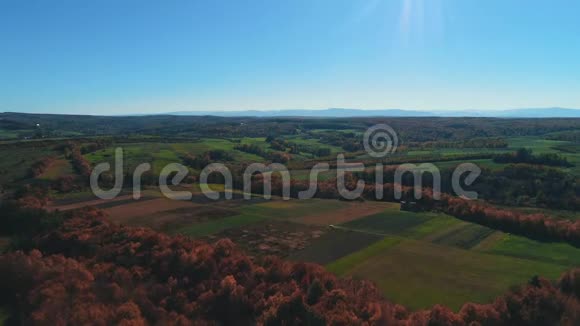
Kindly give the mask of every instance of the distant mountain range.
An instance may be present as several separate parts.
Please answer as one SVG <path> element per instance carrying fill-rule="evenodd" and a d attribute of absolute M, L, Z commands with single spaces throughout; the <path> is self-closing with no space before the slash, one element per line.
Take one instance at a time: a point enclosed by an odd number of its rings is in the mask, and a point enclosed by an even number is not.
<path fill-rule="evenodd" d="M 436 117 L 486 117 L 509 118 L 580 118 L 580 109 L 554 108 L 541 108 L 498 110 L 448 111 L 427 111 L 396 109 L 374 110 L 339 108 L 330 108 L 321 110 L 304 109 L 290 110 L 268 110 L 262 111 L 256 110 L 234 111 L 184 111 L 165 113 L 169 115 L 199 116 L 242 117 L 344 117 Z"/>

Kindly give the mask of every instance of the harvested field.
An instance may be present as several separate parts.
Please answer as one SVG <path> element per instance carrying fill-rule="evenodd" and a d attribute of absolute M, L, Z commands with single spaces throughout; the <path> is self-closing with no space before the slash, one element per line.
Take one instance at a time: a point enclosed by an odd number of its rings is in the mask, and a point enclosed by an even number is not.
<path fill-rule="evenodd" d="M 200 205 L 195 204 L 189 201 L 180 201 L 161 198 L 148 200 L 143 202 L 139 201 L 129 204 L 109 208 L 105 210 L 108 214 L 111 220 L 121 223 L 124 223 L 136 217 L 142 217 L 156 213 L 170 211 L 182 208 L 189 208 L 193 210 L 199 209 Z"/>
<path fill-rule="evenodd" d="M 197 206 L 193 209 L 190 207 L 184 207 L 166 211 L 159 212 L 148 215 L 135 217 L 124 222 L 125 225 L 143 226 L 150 227 L 157 230 L 165 232 L 170 232 L 184 227 L 213 221 L 235 215 L 240 212 L 234 209 L 205 205 L 203 206 Z"/>
<path fill-rule="evenodd" d="M 241 213 L 242 214 L 211 220 L 204 223 L 188 225 L 170 232 L 172 233 L 176 233 L 185 235 L 196 238 L 206 237 L 221 232 L 225 230 L 238 228 L 264 221 L 269 219 L 261 215 Z"/>
<path fill-rule="evenodd" d="M 334 200 L 311 199 L 309 200 L 298 200 L 294 199 L 289 201 L 277 200 L 273 200 L 252 206 L 256 209 L 260 210 L 263 214 L 269 217 L 286 220 L 294 222 L 298 222 L 301 217 L 335 211 L 342 208 L 347 207 L 348 203 Z"/>
<path fill-rule="evenodd" d="M 321 237 L 327 231 L 322 228 L 286 222 L 272 221 L 267 222 L 244 227 L 228 229 L 207 238 L 211 239 L 228 238 L 253 255 L 259 256 L 268 255 L 276 255 L 280 257 L 286 257 L 309 246 L 310 242 Z"/>
<path fill-rule="evenodd" d="M 398 204 L 377 202 L 351 202 L 346 205 L 348 206 L 329 211 L 303 216 L 293 219 L 292 221 L 305 224 L 312 225 L 326 226 L 336 224 L 340 224 L 355 220 L 384 211 L 385 209 L 392 208 L 395 204 L 398 208 Z"/>

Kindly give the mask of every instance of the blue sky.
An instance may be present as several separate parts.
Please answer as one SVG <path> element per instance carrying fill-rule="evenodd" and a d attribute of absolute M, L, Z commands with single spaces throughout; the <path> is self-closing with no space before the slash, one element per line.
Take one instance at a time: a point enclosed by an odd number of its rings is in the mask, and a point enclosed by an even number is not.
<path fill-rule="evenodd" d="M 101 0 L 96 1 L 0 0 L 0 111 L 107 114 L 164 112 L 190 110 L 292 109 L 317 109 L 336 107 L 377 109 L 396 108 L 429 110 L 496 109 L 527 107 L 580 107 L 580 2 L 576 0 L 288 0 L 207 0 L 161 1 Z"/>

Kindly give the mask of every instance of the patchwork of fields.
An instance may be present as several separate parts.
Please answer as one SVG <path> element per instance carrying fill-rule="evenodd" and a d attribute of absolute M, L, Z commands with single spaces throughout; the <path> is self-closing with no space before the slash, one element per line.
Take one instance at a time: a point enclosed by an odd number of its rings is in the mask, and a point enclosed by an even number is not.
<path fill-rule="evenodd" d="M 525 148 L 532 149 L 534 153 L 548 154 L 546 153 L 561 155 L 574 165 L 573 167 L 565 169 L 564 170 L 576 176 L 580 176 L 580 149 L 577 143 L 569 142 L 571 141 L 562 141 L 542 139 L 533 137 L 516 137 L 508 139 L 510 149 Z"/>
<path fill-rule="evenodd" d="M 504 233 L 437 213 L 401 211 L 398 204 L 378 202 L 352 202 L 316 199 L 299 201 L 266 200 L 257 197 L 244 201 L 238 191 L 234 200 L 213 202 L 202 196 L 195 185 L 186 188 L 195 193 L 192 201 L 169 200 L 153 188 L 145 190 L 140 201 L 134 201 L 130 193 L 124 193 L 114 201 L 96 200 L 91 192 L 53 193 L 52 209 L 67 210 L 90 206 L 102 208 L 113 221 L 129 225 L 150 227 L 165 232 L 213 241 L 227 236 L 252 256 L 275 255 L 295 260 L 321 263 L 336 275 L 373 280 L 389 299 L 414 309 L 426 308 L 438 303 L 457 309 L 464 301 L 488 302 L 496 296 L 505 293 L 511 286 L 524 283 L 535 274 L 555 279 L 565 270 L 580 265 L 580 249 L 564 244 L 543 243 Z M 263 157 L 233 149 L 238 144 L 251 144 L 270 151 L 266 138 L 241 138 L 237 139 L 205 139 L 198 141 L 174 143 L 155 143 L 149 142 L 120 144 L 124 151 L 124 167 L 127 172 L 140 163 L 151 163 L 156 174 L 167 164 L 181 162 L 185 154 L 199 155 L 209 150 L 223 150 L 233 155 L 235 164 L 266 161 Z M 508 139 L 509 149 L 436 149 L 428 151 L 410 151 L 404 154 L 412 158 L 432 155 L 434 164 L 441 168 L 452 167 L 465 161 L 448 160 L 452 156 L 464 153 L 486 153 L 511 151 L 523 147 L 531 148 L 536 153 L 559 153 L 576 166 L 567 170 L 580 176 L 580 155 L 572 143 L 527 137 Z M 49 182 L 61 176 L 75 173 L 70 162 L 51 148 L 13 149 L 0 162 L 0 180 L 3 184 L 28 178 L 29 168 L 38 159 L 51 154 L 58 159 L 38 178 L 38 182 Z M 106 162 L 113 163 L 115 146 L 84 155 L 91 164 Z M 315 140 L 292 135 L 288 140 L 301 145 L 325 147 L 334 154 L 341 149 Z M 578 212 L 549 210 L 538 208 L 519 208 L 531 212 L 543 212 L 556 217 L 578 219 Z M 491 170 L 504 168 L 505 164 L 498 164 L 489 159 L 476 159 L 471 162 Z M 306 180 L 310 172 L 302 168 L 291 172 L 294 178 Z M 297 161 L 310 158 L 305 152 L 292 156 Z M 322 180 L 334 178 L 333 172 L 320 174 Z M 223 186 L 213 185 L 214 189 L 223 191 Z"/>
<path fill-rule="evenodd" d="M 580 250 L 569 245 L 544 243 L 506 234 L 477 225 L 460 221 L 448 216 L 431 213 L 412 213 L 387 210 L 381 214 L 367 217 L 341 225 L 345 228 L 375 236 L 378 232 L 386 234 L 383 239 L 365 248 L 327 264 L 327 268 L 339 275 L 372 280 L 383 290 L 386 297 L 415 309 L 427 308 L 438 302 L 457 309 L 466 301 L 479 302 L 488 302 L 511 286 L 525 282 L 534 275 L 543 275 L 547 277 L 556 278 L 565 270 L 578 265 Z"/>
<path fill-rule="evenodd" d="M 158 172 L 163 166 L 169 163 L 181 162 L 180 157 L 184 154 L 201 154 L 210 150 L 223 150 L 233 154 L 234 162 L 264 162 L 264 158 L 257 155 L 244 152 L 235 149 L 235 145 L 246 144 L 256 145 L 266 151 L 273 150 L 264 138 L 246 138 L 218 139 L 207 138 L 188 142 L 169 143 L 155 142 L 132 143 L 120 144 L 84 156 L 92 163 L 113 162 L 115 147 L 123 148 L 126 161 L 126 166 L 130 169 L 139 164 L 145 162 L 152 163 L 154 171 Z M 453 166 L 465 161 L 450 161 L 449 158 L 460 155 L 504 153 L 521 148 L 530 148 L 537 154 L 550 153 L 557 153 L 563 155 L 572 163 L 578 162 L 580 158 L 577 146 L 567 141 L 557 141 L 531 137 L 515 137 L 507 139 L 509 147 L 496 149 L 474 148 L 437 148 L 426 150 L 411 150 L 392 154 L 393 158 L 403 157 L 410 159 L 429 157 L 434 164 L 441 168 Z M 321 149 L 326 148 L 333 154 L 344 152 L 341 148 L 320 142 L 320 140 L 298 136 L 290 136 L 285 139 L 294 144 L 308 146 Z M 499 168 L 503 164 L 497 164 L 488 159 L 475 159 L 470 161 L 490 169 Z M 313 158 L 309 153 L 301 152 L 292 155 L 295 160 L 300 160 Z M 370 157 L 362 155 L 356 159 L 364 159 Z M 297 172 L 297 176 L 303 175 Z"/>
<path fill-rule="evenodd" d="M 275 255 L 298 261 L 308 261 L 322 264 L 337 275 L 372 280 L 384 291 L 385 297 L 414 309 L 427 308 L 438 302 L 457 309 L 466 301 L 485 303 L 504 292 L 514 285 L 524 283 L 536 274 L 552 278 L 558 277 L 560 273 L 580 263 L 580 249 L 563 244 L 542 243 L 496 231 L 439 213 L 401 211 L 398 204 L 377 202 L 350 202 L 318 199 L 285 201 L 278 199 L 267 201 L 258 198 L 247 201 L 240 199 L 215 202 L 195 202 L 170 200 L 152 190 L 146 190 L 139 203 L 124 197 L 102 208 L 108 213 L 111 219 L 123 224 L 146 226 L 174 234 L 182 234 L 211 241 L 227 236 L 252 256 Z M 76 203 L 67 203 L 76 207 L 83 203 L 82 198 Z"/>
<path fill-rule="evenodd" d="M 188 154 L 198 155 L 210 150 L 222 150 L 227 151 L 233 154 L 235 160 L 239 162 L 249 161 L 256 162 L 263 162 L 264 159 L 256 155 L 245 153 L 240 151 L 234 150 L 235 143 L 225 139 L 205 139 L 200 141 L 184 143 L 139 143 L 119 144 L 115 147 L 110 147 L 84 156 L 93 164 L 107 162 L 113 164 L 116 148 L 122 148 L 123 152 L 124 164 L 125 171 L 132 171 L 138 165 L 142 163 L 151 163 L 153 172 L 157 174 L 167 165 L 171 163 L 182 163 L 182 156 Z M 250 142 L 247 138 L 245 142 Z"/>
<path fill-rule="evenodd" d="M 151 163 L 153 172 L 157 175 L 165 165 L 171 163 L 181 163 L 183 155 L 200 155 L 211 150 L 220 150 L 225 151 L 232 155 L 232 163 L 240 164 L 246 162 L 252 163 L 256 162 L 258 163 L 265 162 L 264 157 L 234 149 L 238 145 L 254 145 L 261 148 L 265 151 L 272 151 L 269 144 L 265 141 L 265 138 L 246 138 L 226 139 L 213 139 L 209 138 L 190 142 L 174 143 L 156 143 L 152 142 L 120 144 L 85 155 L 85 158 L 93 164 L 104 163 L 102 162 L 114 163 L 115 148 L 122 148 L 125 161 L 124 166 L 126 171 L 131 171 L 138 165 L 142 163 Z M 320 143 L 312 139 L 293 138 L 288 140 L 298 144 L 307 145 L 319 148 L 327 148 L 332 152 L 340 152 L 339 148 L 333 146 Z M 291 156 L 296 160 L 300 160 L 312 158 L 312 155 L 305 153 L 296 153 Z"/>

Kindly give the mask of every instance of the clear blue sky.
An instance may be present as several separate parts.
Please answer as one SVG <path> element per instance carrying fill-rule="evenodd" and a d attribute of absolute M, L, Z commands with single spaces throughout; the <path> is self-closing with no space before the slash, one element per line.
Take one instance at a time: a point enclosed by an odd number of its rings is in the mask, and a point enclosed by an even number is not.
<path fill-rule="evenodd" d="M 49 0 L 0 0 L 0 111 L 112 114 L 202 110 L 280 109 L 343 107 L 376 109 L 401 108 L 429 110 L 492 109 L 527 107 L 580 107 L 580 0 L 233 0 L 135 1 L 125 0 L 71 1 Z"/>

